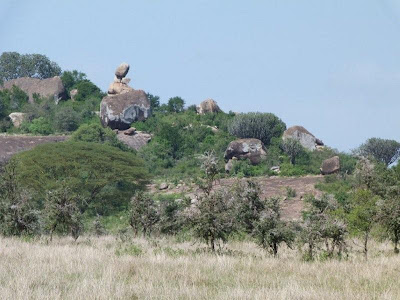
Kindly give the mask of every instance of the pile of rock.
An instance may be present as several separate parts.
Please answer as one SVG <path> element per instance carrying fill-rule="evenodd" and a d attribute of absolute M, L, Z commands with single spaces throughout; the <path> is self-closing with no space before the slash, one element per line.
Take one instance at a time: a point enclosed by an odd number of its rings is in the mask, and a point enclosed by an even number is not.
<path fill-rule="evenodd" d="M 119 141 L 120 141 L 129 147 L 136 150 L 139 150 L 150 142 L 152 138 L 151 134 L 145 132 L 139 131 L 138 131 L 134 128 L 129 128 L 129 129 L 122 131 L 116 130 L 117 137 Z"/>
<path fill-rule="evenodd" d="M 24 77 L 11 80 L 4 82 L 3 86 L 0 87 L 0 90 L 8 89 L 11 90 L 14 85 L 24 91 L 29 97 L 29 102 L 32 103 L 34 102 L 34 96 L 35 94 L 39 95 L 43 97 L 53 97 L 56 103 L 67 98 L 67 94 L 61 79 L 58 75 L 54 77 L 45 79 L 41 79 L 28 77 Z"/>
<path fill-rule="evenodd" d="M 197 106 L 197 113 L 199 114 L 214 113 L 221 112 L 221 110 L 218 105 L 216 101 L 212 99 L 206 99 Z"/>
<path fill-rule="evenodd" d="M 283 140 L 290 138 L 298 140 L 303 147 L 311 151 L 313 151 L 317 149 L 320 149 L 324 147 L 324 143 L 319 139 L 318 139 L 306 129 L 304 127 L 300 126 L 295 126 L 288 128 L 283 134 Z"/>
<path fill-rule="evenodd" d="M 110 85 L 107 96 L 103 98 L 100 107 L 100 116 L 103 126 L 112 128 L 113 129 L 125 130 L 130 128 L 130 124 L 136 121 L 146 120 L 151 114 L 151 110 L 150 103 L 145 92 L 142 90 L 135 90 L 128 85 L 130 79 L 125 78 L 129 70 L 129 64 L 123 63 L 116 69 L 114 82 Z"/>

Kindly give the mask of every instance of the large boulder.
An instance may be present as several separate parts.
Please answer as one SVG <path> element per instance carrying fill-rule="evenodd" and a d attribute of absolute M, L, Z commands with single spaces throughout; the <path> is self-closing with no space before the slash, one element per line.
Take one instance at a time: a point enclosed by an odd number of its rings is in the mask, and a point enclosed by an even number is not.
<path fill-rule="evenodd" d="M 231 142 L 228 146 L 225 152 L 225 156 L 224 157 L 227 162 L 232 159 L 249 159 L 252 164 L 256 165 L 260 163 L 267 155 L 265 147 L 263 143 L 257 139 L 249 138 L 247 139 L 239 139 Z"/>
<path fill-rule="evenodd" d="M 109 95 L 113 95 L 122 94 L 131 91 L 135 90 L 128 85 L 128 84 L 121 81 L 122 82 L 112 82 L 109 87 L 108 92 Z"/>
<path fill-rule="evenodd" d="M 283 134 L 283 139 L 292 138 L 298 140 L 303 147 L 309 150 L 313 151 L 319 147 L 324 145 L 322 141 L 318 139 L 306 129 L 304 127 L 300 126 L 295 126 L 288 128 Z"/>
<path fill-rule="evenodd" d="M 221 110 L 218 105 L 216 101 L 212 99 L 206 99 L 197 106 L 197 113 L 201 114 L 212 113 L 220 112 Z"/>
<path fill-rule="evenodd" d="M 66 98 L 66 92 L 64 86 L 60 77 L 56 75 L 55 77 L 44 79 L 25 77 L 15 79 L 4 82 L 4 83 L 0 90 L 5 89 L 11 89 L 15 85 L 29 95 L 29 103 L 33 103 L 34 101 L 33 95 L 37 94 L 43 97 L 54 97 L 55 102 L 57 103 L 61 100 Z"/>
<path fill-rule="evenodd" d="M 152 138 L 151 134 L 144 132 L 133 130 L 133 128 L 123 131 L 118 131 L 117 133 L 117 137 L 119 141 L 120 141 L 132 149 L 137 150 L 139 150 L 150 142 Z"/>
<path fill-rule="evenodd" d="M 323 175 L 327 175 L 336 173 L 340 171 L 340 161 L 339 156 L 334 156 L 334 157 L 324 160 L 321 166 L 321 174 Z"/>
<path fill-rule="evenodd" d="M 9 117 L 11 120 L 15 128 L 19 128 L 23 122 L 27 119 L 27 114 L 25 113 L 18 112 L 14 112 L 10 114 Z"/>
<path fill-rule="evenodd" d="M 110 96 L 110 95 L 103 98 L 100 106 L 100 116 L 103 126 L 112 128 L 113 129 L 125 130 L 129 128 L 132 122 L 146 120 L 151 114 L 151 110 L 150 103 L 144 91 L 142 90 L 133 90 L 128 92 Z"/>

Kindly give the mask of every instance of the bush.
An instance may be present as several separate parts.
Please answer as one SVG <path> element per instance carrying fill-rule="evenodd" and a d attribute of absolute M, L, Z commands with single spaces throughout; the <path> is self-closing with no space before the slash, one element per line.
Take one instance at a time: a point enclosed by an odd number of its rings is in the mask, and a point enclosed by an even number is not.
<path fill-rule="evenodd" d="M 80 120 L 80 116 L 76 111 L 69 107 L 63 107 L 55 113 L 54 119 L 54 123 L 57 130 L 62 132 L 66 131 L 70 132 L 71 131 L 75 131 L 79 126 Z"/>
<path fill-rule="evenodd" d="M 280 137 L 283 133 L 286 128 L 286 126 L 284 122 L 272 113 L 248 113 L 244 114 L 237 114 L 229 125 L 228 129 L 230 134 L 242 138 L 255 138 L 260 140 L 267 146 L 269 145 L 273 137 Z"/>
<path fill-rule="evenodd" d="M 129 222 L 136 235 L 137 235 L 139 231 L 142 231 L 143 235 L 150 235 L 154 226 L 159 220 L 159 215 L 154 201 L 149 195 L 142 192 L 137 192 L 130 202 L 129 211 Z"/>
<path fill-rule="evenodd" d="M 54 133 L 54 129 L 50 121 L 47 119 L 43 117 L 39 117 L 39 118 L 32 120 L 32 122 L 31 123 L 27 125 L 27 131 L 30 133 L 37 135 L 48 135 Z"/>

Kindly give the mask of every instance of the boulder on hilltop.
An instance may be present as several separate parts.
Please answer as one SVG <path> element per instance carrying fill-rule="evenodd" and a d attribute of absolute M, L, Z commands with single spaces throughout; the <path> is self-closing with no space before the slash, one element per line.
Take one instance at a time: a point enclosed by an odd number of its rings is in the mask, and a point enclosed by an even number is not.
<path fill-rule="evenodd" d="M 11 89 L 15 85 L 26 93 L 29 97 L 29 102 L 32 103 L 34 102 L 33 94 L 37 94 L 43 97 L 53 97 L 56 103 L 67 98 L 66 92 L 64 86 L 60 77 L 56 76 L 54 77 L 45 79 L 41 79 L 28 77 L 23 77 L 6 81 L 0 88 L 0 90 L 7 89 Z"/>
<path fill-rule="evenodd" d="M 197 113 L 200 114 L 212 113 L 221 112 L 221 110 L 218 105 L 216 101 L 212 99 L 206 99 L 197 106 Z"/>
<path fill-rule="evenodd" d="M 285 139 L 292 138 L 298 140 L 303 147 L 311 151 L 313 151 L 324 145 L 322 141 L 318 139 L 311 133 L 308 130 L 301 126 L 293 126 L 284 131 L 282 139 L 283 137 L 284 141 Z"/>

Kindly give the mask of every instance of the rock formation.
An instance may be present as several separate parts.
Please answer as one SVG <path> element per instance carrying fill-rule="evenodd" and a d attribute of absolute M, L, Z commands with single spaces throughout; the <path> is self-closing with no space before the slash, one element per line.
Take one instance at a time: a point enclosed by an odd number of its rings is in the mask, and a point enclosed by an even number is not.
<path fill-rule="evenodd" d="M 232 159 L 249 159 L 252 164 L 256 165 L 260 163 L 267 155 L 264 144 L 260 140 L 256 139 L 248 138 L 250 139 L 239 139 L 231 142 L 226 149 L 224 157 L 227 162 L 226 171 L 230 171 L 232 164 Z"/>
<path fill-rule="evenodd" d="M 44 79 L 25 77 L 15 79 L 4 82 L 4 83 L 0 90 L 5 89 L 11 89 L 15 85 L 26 93 L 28 94 L 30 103 L 34 102 L 33 94 L 37 94 L 43 97 L 54 97 L 55 102 L 57 103 L 61 100 L 66 99 L 66 92 L 64 86 L 60 77 L 55 75 L 55 77 Z"/>
<path fill-rule="evenodd" d="M 118 131 L 117 133 L 117 137 L 119 141 L 120 141 L 132 149 L 137 150 L 139 150 L 150 142 L 152 138 L 151 134 L 140 131 L 136 131 L 130 130 L 133 128 L 123 131 Z"/>
<path fill-rule="evenodd" d="M 108 96 L 104 97 L 100 106 L 100 116 L 103 126 L 107 126 L 113 129 L 124 130 L 130 128 L 130 124 L 133 122 L 147 119 L 151 113 L 150 103 L 145 92 L 141 90 L 135 90 L 128 85 L 130 80 L 125 77 L 129 70 L 129 64 L 123 63 L 116 69 L 114 82 L 110 86 L 108 92 Z"/>
<path fill-rule="evenodd" d="M 27 116 L 27 114 L 26 113 L 14 112 L 10 114 L 9 117 L 11 120 L 15 128 L 19 128 L 24 121 L 26 120 Z"/>
<path fill-rule="evenodd" d="M 340 171 L 340 161 L 339 156 L 334 156 L 334 157 L 324 160 L 321 166 L 321 173 L 322 175 L 326 175 L 336 173 Z"/>
<path fill-rule="evenodd" d="M 322 141 L 318 139 L 306 129 L 304 127 L 300 126 L 295 126 L 288 128 L 283 134 L 283 139 L 292 138 L 298 140 L 303 147 L 311 151 L 313 151 L 320 148 L 320 147 L 324 145 Z"/>
<path fill-rule="evenodd" d="M 218 105 L 216 101 L 212 99 L 206 99 L 197 106 L 197 113 L 200 114 L 213 113 L 220 112 L 221 110 Z"/>
<path fill-rule="evenodd" d="M 70 92 L 70 96 L 71 100 L 73 100 L 74 102 L 76 95 L 77 97 L 78 91 L 79 93 L 78 89 L 72 89 Z"/>

